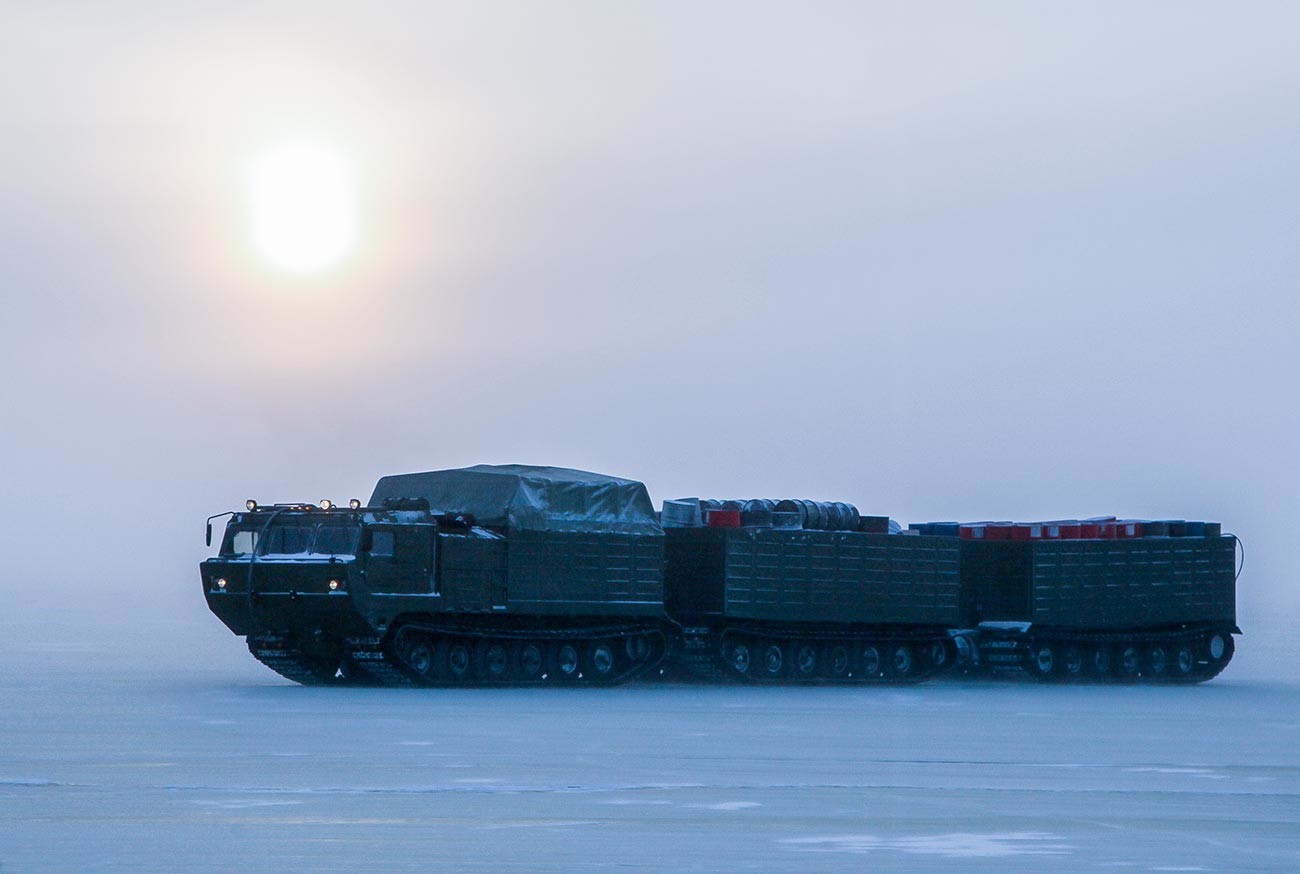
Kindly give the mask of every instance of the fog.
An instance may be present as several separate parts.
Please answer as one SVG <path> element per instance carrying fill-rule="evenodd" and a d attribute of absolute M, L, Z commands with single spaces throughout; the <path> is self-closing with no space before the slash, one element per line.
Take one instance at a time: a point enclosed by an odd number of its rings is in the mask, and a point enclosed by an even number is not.
<path fill-rule="evenodd" d="M 380 16 L 342 6 L 233 4 L 204 18 L 144 3 L 90 11 L 54 4 L 8 6 L 2 31 L 0 261 L 5 279 L 3 579 L 7 600 L 22 612 L 98 596 L 123 610 L 200 611 L 195 589 L 203 518 L 244 501 L 364 497 L 381 474 L 492 461 L 568 465 L 644 479 L 657 499 L 687 494 L 835 498 L 904 520 L 1122 515 L 1221 519 L 1246 542 L 1241 669 L 1255 668 L 1266 639 L 1300 621 L 1294 548 L 1297 219 L 1300 67 L 1289 40 L 1299 16 L 1289 4 L 1112 4 L 1074 11 L 1011 3 L 978 11 L 964 6 L 684 4 L 667 7 L 388 6 Z M 249 250 L 241 170 L 262 144 L 297 129 L 315 132 L 349 151 L 362 184 L 361 249 L 338 270 L 311 280 L 276 275 Z"/>
<path fill-rule="evenodd" d="M 200 13 L 166 4 L 7 4 L 0 13 L 0 403 L 1 626 L 56 677 L 79 661 L 118 658 L 146 673 L 151 652 L 221 683 L 274 682 L 204 608 L 197 575 L 205 516 L 259 501 L 366 498 L 379 475 L 487 462 L 564 465 L 644 480 L 656 500 L 686 495 L 839 499 L 900 520 L 1097 516 L 1219 519 L 1247 548 L 1237 596 L 1243 637 L 1224 682 L 1293 679 L 1300 611 L 1296 538 L 1300 140 L 1300 9 L 1289 3 L 1106 3 L 1075 7 L 1009 2 L 993 4 L 428 4 L 232 3 Z M 260 149 L 301 131 L 335 145 L 353 162 L 359 186 L 358 247 L 336 270 L 308 278 L 278 274 L 251 246 L 245 171 Z"/>

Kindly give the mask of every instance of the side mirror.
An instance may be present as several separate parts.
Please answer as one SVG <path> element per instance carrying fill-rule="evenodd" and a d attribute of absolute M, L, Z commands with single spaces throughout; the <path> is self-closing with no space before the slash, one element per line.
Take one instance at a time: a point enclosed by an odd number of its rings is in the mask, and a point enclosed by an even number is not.
<path fill-rule="evenodd" d="M 212 542 L 212 525 L 210 521 L 206 525 L 206 536 L 205 541 L 207 546 L 210 547 Z"/>

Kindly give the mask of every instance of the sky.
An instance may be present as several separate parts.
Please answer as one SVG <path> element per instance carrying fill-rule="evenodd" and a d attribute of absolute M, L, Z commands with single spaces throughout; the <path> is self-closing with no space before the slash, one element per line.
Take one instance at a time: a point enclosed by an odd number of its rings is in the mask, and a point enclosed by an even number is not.
<path fill-rule="evenodd" d="M 203 519 L 255 497 L 262 501 L 366 498 L 379 475 L 481 463 L 563 464 L 645 480 L 653 495 L 840 499 L 900 519 L 1038 519 L 1098 515 L 1220 519 L 1247 544 L 1239 595 L 1244 661 L 1264 664 L 1300 622 L 1296 389 L 1300 218 L 1300 8 L 1288 3 L 1004 3 L 994 3 L 224 4 L 204 12 L 171 4 L 6 3 L 0 11 L 0 270 L 4 342 L 0 345 L 1 595 L 19 619 L 78 602 L 199 615 Z M 251 186 L 259 161 L 283 142 L 317 143 L 346 163 L 356 239 L 332 268 L 309 275 L 285 273 L 257 249 Z"/>

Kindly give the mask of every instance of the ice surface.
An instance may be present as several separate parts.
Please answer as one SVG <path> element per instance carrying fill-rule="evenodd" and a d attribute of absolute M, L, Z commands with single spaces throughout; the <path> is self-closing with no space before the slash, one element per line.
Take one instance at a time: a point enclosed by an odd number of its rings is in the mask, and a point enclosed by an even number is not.
<path fill-rule="evenodd" d="M 19 630 L 0 671 L 0 872 L 440 871 L 984 871 L 1294 871 L 1300 869 L 1300 686 L 1232 675 L 1194 688 L 1065 688 L 1026 684 L 938 684 L 888 689 L 789 689 L 640 685 L 608 690 L 320 690 L 289 685 L 259 666 L 214 622 L 157 634 L 122 632 L 111 650 L 62 629 Z"/>

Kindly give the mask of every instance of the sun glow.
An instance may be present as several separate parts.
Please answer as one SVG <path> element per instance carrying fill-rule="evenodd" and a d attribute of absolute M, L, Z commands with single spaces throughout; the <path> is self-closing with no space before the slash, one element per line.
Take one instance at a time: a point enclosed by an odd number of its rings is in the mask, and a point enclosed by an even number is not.
<path fill-rule="evenodd" d="M 273 266 L 286 272 L 303 275 L 320 273 L 341 263 L 353 251 L 357 234 L 356 186 L 351 167 L 341 153 L 325 145 L 306 141 L 295 141 L 278 145 L 266 151 L 252 164 L 249 176 L 249 198 L 252 241 L 259 254 Z"/>

